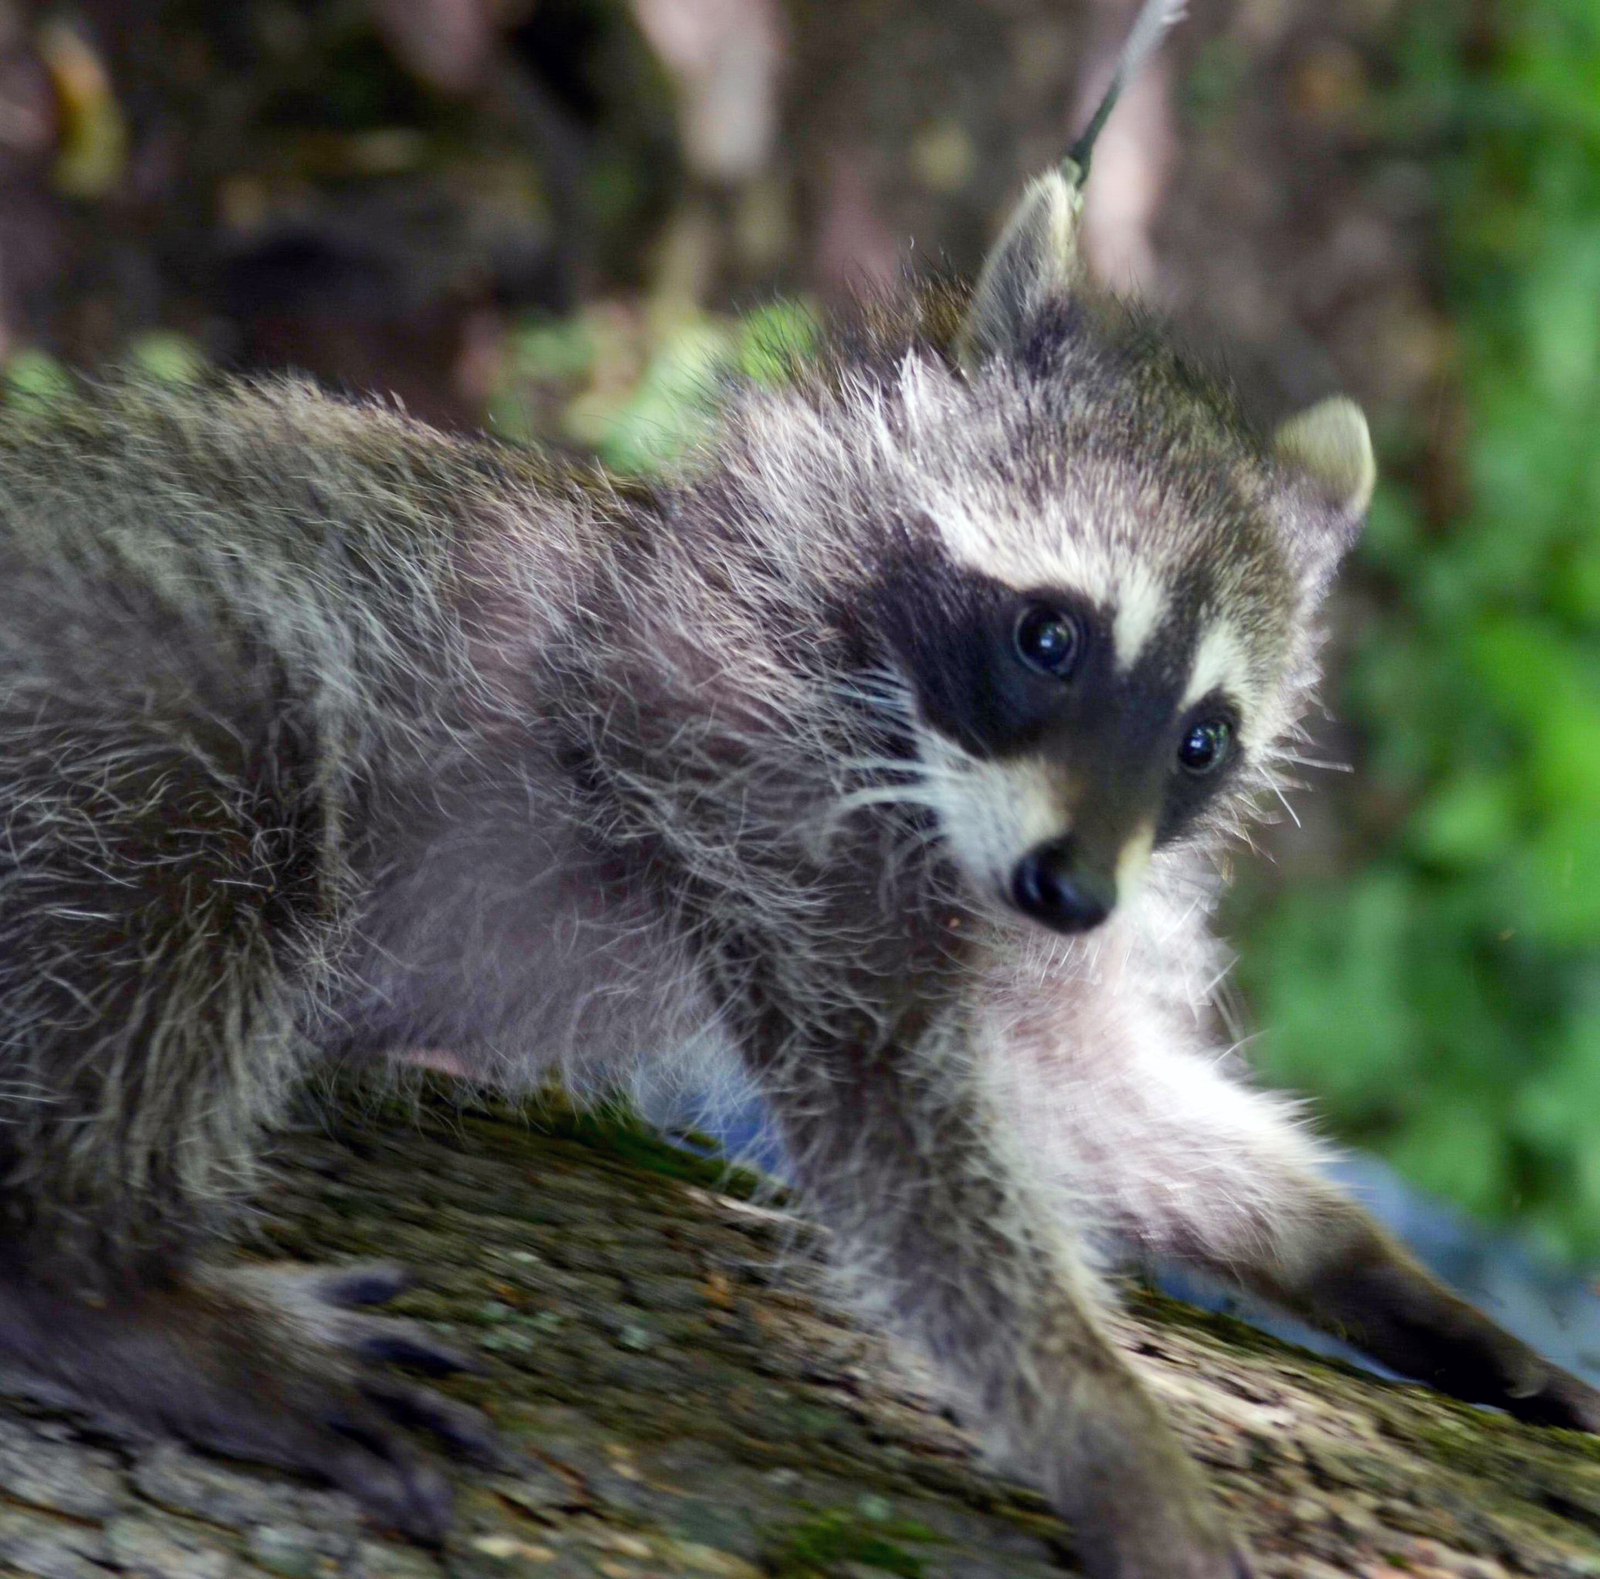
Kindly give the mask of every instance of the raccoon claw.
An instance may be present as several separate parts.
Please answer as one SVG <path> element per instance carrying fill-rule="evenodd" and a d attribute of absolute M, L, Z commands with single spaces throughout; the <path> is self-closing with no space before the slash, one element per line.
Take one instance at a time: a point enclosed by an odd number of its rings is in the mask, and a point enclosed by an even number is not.
<path fill-rule="evenodd" d="M 1556 1367 L 1550 1367 L 1544 1385 L 1529 1395 L 1507 1397 L 1506 1408 L 1514 1417 L 1528 1423 L 1600 1434 L 1600 1391 L 1574 1375 Z"/>
<path fill-rule="evenodd" d="M 421 1430 L 435 1437 L 447 1449 L 488 1467 L 500 1463 L 497 1434 L 483 1412 L 416 1383 L 368 1369 L 398 1364 L 433 1377 L 484 1372 L 480 1361 L 434 1338 L 425 1326 L 409 1320 L 366 1313 L 412 1287 L 415 1280 L 406 1268 L 385 1264 L 366 1264 L 335 1269 L 282 1266 L 254 1267 L 220 1275 L 235 1291 L 276 1310 L 319 1348 L 357 1361 L 345 1384 L 334 1389 L 335 1404 L 322 1423 L 342 1441 L 339 1450 L 322 1455 L 313 1467 L 356 1498 L 377 1519 L 423 1542 L 438 1543 L 449 1523 L 451 1496 L 443 1476 L 405 1444 L 401 1431 Z"/>
<path fill-rule="evenodd" d="M 411 1323 L 397 1320 L 375 1321 L 369 1329 L 352 1332 L 349 1345 L 360 1358 L 372 1364 L 394 1364 L 413 1368 L 435 1378 L 459 1374 L 483 1374 L 485 1369 L 480 1361 L 432 1338 L 426 1330 Z"/>
<path fill-rule="evenodd" d="M 458 1452 L 483 1468 L 497 1467 L 501 1460 L 498 1434 L 481 1410 L 448 1398 L 430 1388 L 388 1378 L 364 1380 L 360 1385 L 363 1395 L 400 1426 L 428 1432 L 453 1451 Z"/>
<path fill-rule="evenodd" d="M 425 1387 L 398 1378 L 362 1375 L 356 1383 L 362 1395 L 389 1420 L 402 1427 L 427 1432 L 451 1450 L 486 1468 L 499 1462 L 498 1434 L 482 1411 Z M 436 1339 L 424 1326 L 404 1319 L 342 1313 L 332 1319 L 332 1340 L 369 1366 L 403 1365 L 435 1379 L 457 1374 L 484 1374 L 483 1362 Z M 363 1310 L 386 1303 L 413 1285 L 416 1278 L 405 1268 L 388 1264 L 372 1264 L 313 1274 L 316 1295 L 337 1311 Z"/>
<path fill-rule="evenodd" d="M 360 1404 L 333 1414 L 325 1421 L 328 1430 L 342 1440 L 341 1445 L 323 1455 L 315 1466 L 326 1479 L 355 1499 L 374 1522 L 393 1529 L 422 1544 L 439 1546 L 453 1521 L 453 1494 L 442 1473 L 404 1447 L 379 1411 Z"/>
<path fill-rule="evenodd" d="M 364 1313 L 386 1303 L 416 1283 L 406 1267 L 375 1263 L 333 1270 L 266 1269 L 248 1274 L 263 1281 L 278 1294 L 279 1304 L 306 1319 L 322 1343 L 350 1354 L 367 1366 L 405 1366 L 435 1379 L 458 1374 L 485 1374 L 483 1362 L 435 1338 L 424 1325 L 405 1319 Z M 361 1393 L 398 1424 L 428 1431 L 445 1443 L 481 1459 L 493 1455 L 494 1431 L 481 1411 L 449 1399 L 431 1389 L 395 1379 L 363 1375 L 356 1380 Z"/>
<path fill-rule="evenodd" d="M 406 1366 L 436 1378 L 460 1374 L 484 1375 L 485 1367 L 479 1359 L 437 1339 L 424 1325 L 400 1318 L 363 1315 L 347 1315 L 333 1318 L 337 1341 L 368 1364 Z M 323 1302 L 340 1311 L 360 1311 L 385 1304 L 415 1284 L 415 1278 L 407 1269 L 386 1265 L 369 1265 L 322 1276 L 315 1287 Z"/>
<path fill-rule="evenodd" d="M 424 1328 L 356 1312 L 394 1296 L 407 1284 L 405 1275 L 391 1268 L 310 1269 L 285 1267 L 173 1268 L 165 1280 L 113 1301 L 90 1302 L 0 1262 L 0 1359 L 85 1406 L 208 1450 L 318 1476 L 351 1495 L 374 1520 L 420 1542 L 440 1544 L 451 1521 L 452 1497 L 443 1473 L 407 1439 L 407 1431 L 420 1428 L 472 1459 L 490 1461 L 496 1437 L 484 1415 L 402 1376 L 382 1374 L 363 1360 L 398 1360 L 437 1375 L 470 1367 L 470 1362 L 434 1341 Z"/>
<path fill-rule="evenodd" d="M 354 1309 L 385 1305 L 415 1285 L 416 1277 L 407 1267 L 392 1263 L 364 1263 L 305 1275 L 314 1281 L 317 1294 L 324 1302 L 337 1308 Z"/>
<path fill-rule="evenodd" d="M 416 1369 L 434 1377 L 484 1373 L 483 1362 L 435 1338 L 424 1325 L 401 1318 L 357 1314 L 388 1303 L 416 1283 L 409 1269 L 386 1263 L 370 1263 L 332 1270 L 275 1267 L 254 1269 L 236 1275 L 235 1280 L 265 1287 L 275 1304 L 292 1313 L 315 1331 L 320 1341 L 374 1365 L 396 1364 Z"/>

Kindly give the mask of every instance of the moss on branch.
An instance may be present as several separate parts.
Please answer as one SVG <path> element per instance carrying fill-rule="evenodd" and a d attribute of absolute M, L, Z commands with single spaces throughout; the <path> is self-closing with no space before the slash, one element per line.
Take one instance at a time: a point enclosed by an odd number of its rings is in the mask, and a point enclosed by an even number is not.
<path fill-rule="evenodd" d="M 911 1368 L 831 1311 L 805 1255 L 805 1225 L 751 1199 L 750 1180 L 669 1146 L 620 1116 L 585 1117 L 555 1104 L 530 1116 L 429 1087 L 415 1104 L 359 1099 L 286 1143 L 251 1253 L 310 1260 L 402 1259 L 421 1276 L 396 1307 L 485 1357 L 487 1373 L 445 1384 L 492 1414 L 510 1450 L 503 1473 L 461 1473 L 458 1526 L 444 1552 L 427 1552 L 365 1525 L 344 1497 L 270 1472 L 149 1441 L 18 1396 L 0 1410 L 0 1573 L 71 1579 L 127 1574 L 163 1579 L 535 1579 L 882 1579 L 1035 1579 L 1073 1571 L 1071 1535 L 1035 1495 L 987 1472 Z M 1307 1579 L 1344 1575 L 1600 1575 L 1600 1445 L 1574 1434 L 1535 1430 L 1414 1388 L 1388 1386 L 1155 1296 L 1134 1293 L 1118 1330 L 1260 1555 L 1262 1574 Z"/>

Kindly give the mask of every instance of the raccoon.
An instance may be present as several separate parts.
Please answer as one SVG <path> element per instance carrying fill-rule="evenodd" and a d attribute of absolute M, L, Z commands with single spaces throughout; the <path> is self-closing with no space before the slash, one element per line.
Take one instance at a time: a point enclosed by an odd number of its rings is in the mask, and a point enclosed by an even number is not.
<path fill-rule="evenodd" d="M 1251 1569 L 1155 1403 L 1108 1337 L 1093 1245 L 1108 1235 L 1269 1297 L 1448 1391 L 1554 1425 L 1600 1428 L 1600 1397 L 1458 1300 L 1320 1175 L 1318 1149 L 1285 1106 L 1235 1078 L 1209 1025 L 1217 854 L 1272 785 L 1313 681 L 1318 604 L 1365 511 L 1375 473 L 1364 419 L 1335 397 L 1265 433 L 1143 313 L 1092 291 L 1074 257 L 1088 142 L 1029 188 L 960 312 L 876 313 L 780 386 L 729 386 L 714 443 L 669 481 L 631 485 L 281 382 L 180 391 L 114 382 L 0 420 L 0 1360 L 180 1437 L 322 1474 L 399 1529 L 436 1540 L 450 1518 L 447 1486 L 401 1428 L 423 1423 L 466 1452 L 487 1450 L 481 1422 L 372 1364 L 398 1354 L 444 1369 L 457 1359 L 357 1308 L 393 1291 L 386 1271 L 221 1272 L 206 1261 L 294 1092 L 319 1063 L 381 1068 L 400 1049 L 447 1047 L 470 1078 L 517 1092 L 557 1076 L 590 1093 L 659 1066 L 666 1046 L 721 1048 L 749 1073 L 860 1306 L 927 1352 L 981 1434 L 1069 1518 L 1093 1579 L 1236 1579 Z M 1169 17 L 1148 6 L 1125 70 Z"/>

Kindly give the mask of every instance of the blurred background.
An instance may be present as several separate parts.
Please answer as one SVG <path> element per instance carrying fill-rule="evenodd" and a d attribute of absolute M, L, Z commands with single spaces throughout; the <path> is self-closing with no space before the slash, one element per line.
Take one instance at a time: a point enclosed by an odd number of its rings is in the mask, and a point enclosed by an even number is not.
<path fill-rule="evenodd" d="M 1090 189 L 1088 253 L 1102 279 L 1154 299 L 1202 344 L 1221 342 L 1247 394 L 1271 416 L 1340 387 L 1371 413 L 1384 475 L 1365 542 L 1335 608 L 1330 680 L 1291 825 L 1267 830 L 1263 858 L 1243 862 L 1228 918 L 1256 1063 L 1268 1079 L 1313 1095 L 1329 1129 L 1483 1225 L 1517 1223 L 1527 1265 L 1581 1265 L 1600 1247 L 1600 0 L 1194 0 L 1190 17 L 1108 127 Z M 160 378 L 201 378 L 210 369 L 302 368 L 347 389 L 391 391 L 426 418 L 559 445 L 644 473 L 694 437 L 693 392 L 719 358 L 760 372 L 773 338 L 805 334 L 805 312 L 913 271 L 972 272 L 1025 176 L 1057 158 L 1103 80 L 1134 0 L 229 0 L 0 0 L 0 365 L 9 399 L 47 394 L 66 368 L 132 360 Z M 1374 1188 L 1471 1259 L 1485 1242 L 1378 1174 Z"/>

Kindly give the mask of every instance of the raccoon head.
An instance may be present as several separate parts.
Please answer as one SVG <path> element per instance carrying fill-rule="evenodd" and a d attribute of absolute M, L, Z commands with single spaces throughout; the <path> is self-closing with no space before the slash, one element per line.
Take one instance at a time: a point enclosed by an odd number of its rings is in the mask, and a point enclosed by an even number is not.
<path fill-rule="evenodd" d="M 892 563 L 881 571 L 875 618 L 914 701 L 916 748 L 945 847 L 978 895 L 1063 933 L 1083 932 L 1103 922 L 1135 886 L 1152 852 L 1212 824 L 1263 783 L 1275 743 L 1292 724 L 1311 671 L 1314 613 L 1334 563 L 1353 539 L 1372 492 L 1375 468 L 1364 418 L 1348 400 L 1328 399 L 1264 437 L 1243 420 L 1230 396 L 1175 353 L 1146 317 L 1089 293 L 1073 262 L 1077 190 L 1058 175 L 1034 183 L 981 275 L 964 332 L 960 376 L 907 360 L 893 402 L 878 402 L 878 453 L 894 452 L 903 516 Z"/>

